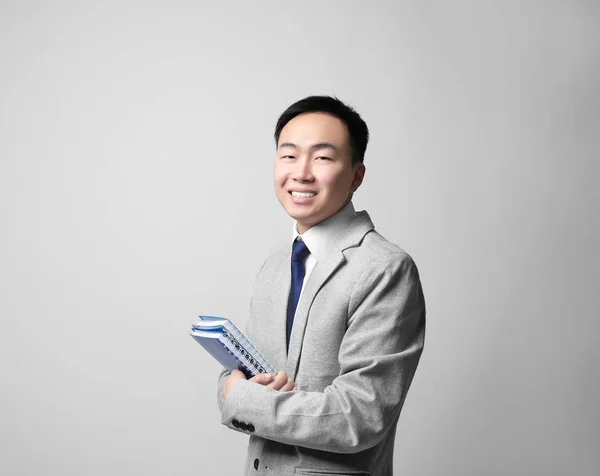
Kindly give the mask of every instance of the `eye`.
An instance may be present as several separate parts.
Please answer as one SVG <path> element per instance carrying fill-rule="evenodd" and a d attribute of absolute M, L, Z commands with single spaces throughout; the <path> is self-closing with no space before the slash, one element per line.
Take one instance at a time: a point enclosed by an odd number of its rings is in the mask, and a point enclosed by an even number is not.
<path fill-rule="evenodd" d="M 282 159 L 294 159 L 295 157 L 291 155 L 285 155 L 280 158 Z"/>
<path fill-rule="evenodd" d="M 322 160 L 329 161 L 333 160 L 329 157 L 325 156 L 319 156 L 315 158 L 318 160 Z"/>

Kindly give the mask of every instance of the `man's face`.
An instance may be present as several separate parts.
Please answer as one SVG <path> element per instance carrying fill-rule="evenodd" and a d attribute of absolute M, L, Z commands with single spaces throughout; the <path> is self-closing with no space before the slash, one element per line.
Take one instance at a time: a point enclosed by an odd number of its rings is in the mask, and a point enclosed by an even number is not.
<path fill-rule="evenodd" d="M 297 116 L 286 124 L 280 134 L 274 170 L 274 181 L 276 196 L 288 214 L 297 221 L 300 234 L 336 213 L 350 201 L 352 194 L 360 185 L 364 176 L 365 168 L 362 162 L 352 166 L 351 153 L 347 128 L 343 122 L 334 116 L 324 113 L 307 113 Z"/>

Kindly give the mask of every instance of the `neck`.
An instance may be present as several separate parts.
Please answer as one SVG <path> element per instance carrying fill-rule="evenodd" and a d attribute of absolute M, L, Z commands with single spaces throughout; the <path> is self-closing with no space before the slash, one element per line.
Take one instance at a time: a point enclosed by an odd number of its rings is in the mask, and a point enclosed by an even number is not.
<path fill-rule="evenodd" d="M 334 216 L 347 206 L 351 202 L 352 196 L 350 196 L 342 206 L 334 213 L 319 222 L 311 224 L 302 223 L 297 221 L 296 224 L 298 234 L 302 235 L 311 228 L 325 221 Z"/>

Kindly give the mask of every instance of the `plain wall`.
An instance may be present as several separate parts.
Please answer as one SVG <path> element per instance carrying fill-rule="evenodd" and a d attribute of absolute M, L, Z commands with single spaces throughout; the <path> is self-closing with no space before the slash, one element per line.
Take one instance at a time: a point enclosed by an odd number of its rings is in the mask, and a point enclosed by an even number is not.
<path fill-rule="evenodd" d="M 426 347 L 398 426 L 395 457 L 396 474 L 421 476 L 454 475 L 600 475 L 600 311 L 599 300 L 600 3 L 596 1 L 385 1 L 381 2 L 132 2 L 0 2 L 0 473 L 4 475 L 240 475 L 248 437 L 221 427 L 215 392 L 218 367 L 187 334 L 198 313 L 224 315 L 244 326 L 253 277 L 268 251 L 289 241 L 292 223 L 277 202 L 272 189 L 273 129 L 278 115 L 291 103 L 310 94 L 333 94 L 357 108 L 371 128 L 365 183 L 354 197 L 355 208 L 368 210 L 381 234 L 410 252 L 420 269 L 428 307 Z"/>

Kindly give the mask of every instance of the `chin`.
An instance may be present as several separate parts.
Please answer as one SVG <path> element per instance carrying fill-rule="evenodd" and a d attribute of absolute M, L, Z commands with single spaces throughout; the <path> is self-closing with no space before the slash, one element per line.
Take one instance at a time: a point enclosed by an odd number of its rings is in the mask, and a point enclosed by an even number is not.
<path fill-rule="evenodd" d="M 290 212 L 288 210 L 288 215 L 292 218 L 298 222 L 305 223 L 307 223 L 314 222 L 314 218 L 311 214 L 307 214 Z"/>
<path fill-rule="evenodd" d="M 294 210 L 286 209 L 286 211 L 291 218 L 300 223 L 305 224 L 314 224 L 318 222 L 313 213 L 304 213 L 297 211 L 299 210 Z"/>

